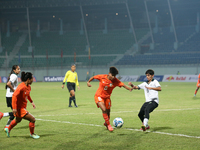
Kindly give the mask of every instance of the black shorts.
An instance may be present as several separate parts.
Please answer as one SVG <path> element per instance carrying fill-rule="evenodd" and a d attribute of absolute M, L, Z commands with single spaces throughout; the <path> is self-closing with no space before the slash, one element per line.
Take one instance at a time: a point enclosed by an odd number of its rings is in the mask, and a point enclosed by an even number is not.
<path fill-rule="evenodd" d="M 11 107 L 12 109 L 12 97 L 6 97 L 7 107 Z"/>
<path fill-rule="evenodd" d="M 71 90 L 74 90 L 75 92 L 76 85 L 75 87 L 75 83 L 67 82 L 67 87 L 70 93 Z"/>

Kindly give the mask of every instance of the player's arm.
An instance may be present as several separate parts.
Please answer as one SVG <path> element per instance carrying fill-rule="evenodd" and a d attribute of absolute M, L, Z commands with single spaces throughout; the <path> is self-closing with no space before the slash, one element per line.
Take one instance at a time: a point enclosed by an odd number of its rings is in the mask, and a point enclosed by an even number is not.
<path fill-rule="evenodd" d="M 139 89 L 139 87 L 134 85 L 130 82 L 128 84 L 132 87 L 132 91 L 134 89 Z"/>
<path fill-rule="evenodd" d="M 131 91 L 134 89 L 132 88 L 131 88 L 124 84 L 123 87 L 128 90 Z"/>
<path fill-rule="evenodd" d="M 78 88 L 79 89 L 80 89 L 78 80 L 78 76 L 76 72 L 76 84 Z"/>
<path fill-rule="evenodd" d="M 93 86 L 89 83 L 93 80 L 94 80 L 94 76 L 90 78 L 87 83 L 87 86 L 89 87 Z"/>
<path fill-rule="evenodd" d="M 68 71 L 65 75 L 65 78 L 63 79 L 62 88 L 64 88 L 64 83 L 65 85 L 66 80 L 68 77 Z"/>
<path fill-rule="evenodd" d="M 31 97 L 30 98 L 30 93 L 27 98 L 29 100 L 35 110 L 36 107 Z"/>
<path fill-rule="evenodd" d="M 15 90 L 15 91 L 12 97 L 12 102 L 13 114 L 16 114 L 17 112 L 17 97 L 20 93 L 22 89 L 23 90 L 24 89 L 19 88 L 21 89 Z M 24 91 L 22 91 L 22 92 L 23 92 Z"/>
<path fill-rule="evenodd" d="M 146 87 L 147 89 L 152 90 L 161 91 L 161 87 Z"/>
<path fill-rule="evenodd" d="M 12 84 L 9 80 L 6 85 L 14 92 L 15 91 L 13 87 L 12 88 Z"/>

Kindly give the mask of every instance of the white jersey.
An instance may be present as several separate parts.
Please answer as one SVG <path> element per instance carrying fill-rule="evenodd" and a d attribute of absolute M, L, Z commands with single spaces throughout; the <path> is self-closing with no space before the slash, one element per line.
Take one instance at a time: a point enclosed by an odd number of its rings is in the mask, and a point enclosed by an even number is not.
<path fill-rule="evenodd" d="M 138 85 L 139 90 L 140 89 L 144 89 L 145 96 L 146 102 L 152 101 L 153 100 L 157 103 L 159 104 L 158 91 L 154 90 L 150 90 L 145 87 L 152 87 L 156 88 L 157 87 L 161 87 L 158 81 L 154 79 L 148 84 L 148 80 L 147 82 L 143 82 L 142 84 Z"/>
<path fill-rule="evenodd" d="M 10 81 L 12 86 L 14 89 L 15 90 L 17 88 L 18 84 L 18 78 L 16 74 L 11 74 L 10 77 L 9 81 Z M 6 97 L 12 97 L 13 93 L 13 92 L 8 86 L 7 88 Z"/>

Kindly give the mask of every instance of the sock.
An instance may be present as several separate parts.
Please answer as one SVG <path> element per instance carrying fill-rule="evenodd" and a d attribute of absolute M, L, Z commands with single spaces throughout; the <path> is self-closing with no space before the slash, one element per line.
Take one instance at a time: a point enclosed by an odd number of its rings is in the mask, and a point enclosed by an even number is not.
<path fill-rule="evenodd" d="M 143 122 L 145 127 L 148 127 L 148 119 L 146 118 L 144 118 Z"/>
<path fill-rule="evenodd" d="M 196 89 L 195 92 L 195 96 L 197 92 L 197 91 Z"/>
<path fill-rule="evenodd" d="M 76 106 L 76 101 L 75 96 L 73 96 L 71 97 L 73 101 L 75 106 Z"/>
<path fill-rule="evenodd" d="M 15 118 L 14 120 L 12 120 L 8 128 L 9 130 L 10 132 L 11 130 L 11 129 L 17 125 Z"/>
<path fill-rule="evenodd" d="M 3 117 L 8 117 L 9 115 L 8 111 L 7 113 L 3 113 Z"/>
<path fill-rule="evenodd" d="M 109 125 L 110 124 L 108 115 L 106 114 L 108 113 L 103 113 L 103 117 L 104 119 L 106 124 Z"/>
<path fill-rule="evenodd" d="M 69 106 L 71 106 L 71 101 L 72 101 L 71 97 L 69 97 Z"/>
<path fill-rule="evenodd" d="M 32 135 L 34 133 L 35 123 L 30 122 L 29 124 L 30 134 Z"/>
<path fill-rule="evenodd" d="M 12 121 L 11 119 L 8 119 L 6 126 L 8 127 Z"/>

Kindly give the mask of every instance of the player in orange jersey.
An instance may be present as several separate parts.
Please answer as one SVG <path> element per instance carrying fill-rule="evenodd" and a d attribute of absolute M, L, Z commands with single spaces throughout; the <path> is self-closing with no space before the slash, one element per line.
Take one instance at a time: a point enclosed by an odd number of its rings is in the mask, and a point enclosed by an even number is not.
<path fill-rule="evenodd" d="M 94 96 L 95 102 L 98 108 L 100 107 L 102 111 L 103 115 L 103 117 L 105 121 L 104 125 L 106 126 L 109 131 L 113 131 L 113 129 L 111 125 L 110 124 L 110 113 L 111 101 L 110 97 L 113 89 L 117 86 L 119 87 L 123 87 L 128 90 L 131 91 L 132 91 L 132 89 L 126 85 L 116 78 L 117 73 L 118 75 L 118 70 L 114 67 L 110 67 L 110 70 L 108 74 L 96 75 L 90 78 L 87 83 L 88 88 L 89 87 L 93 86 L 90 83 L 91 81 L 95 79 L 99 80 L 99 87 Z"/>
<path fill-rule="evenodd" d="M 194 96 L 196 96 L 196 94 L 200 86 L 200 75 L 199 73 L 197 84 L 196 86 L 198 87 L 196 88 Z"/>
<path fill-rule="evenodd" d="M 20 84 L 19 85 L 13 94 L 12 101 L 13 113 L 16 118 L 10 123 L 9 127 L 4 129 L 4 130 L 9 138 L 11 129 L 17 125 L 23 119 L 30 121 L 29 123 L 30 135 L 32 138 L 37 139 L 41 137 L 35 134 L 34 133 L 35 123 L 35 119 L 26 109 L 27 103 L 27 99 L 30 101 L 34 109 L 36 108 L 36 107 L 32 100 L 30 96 L 31 86 L 29 85 L 31 85 L 33 81 L 33 77 L 32 73 L 28 72 L 23 72 L 22 71 L 21 76 L 22 83 Z"/>

